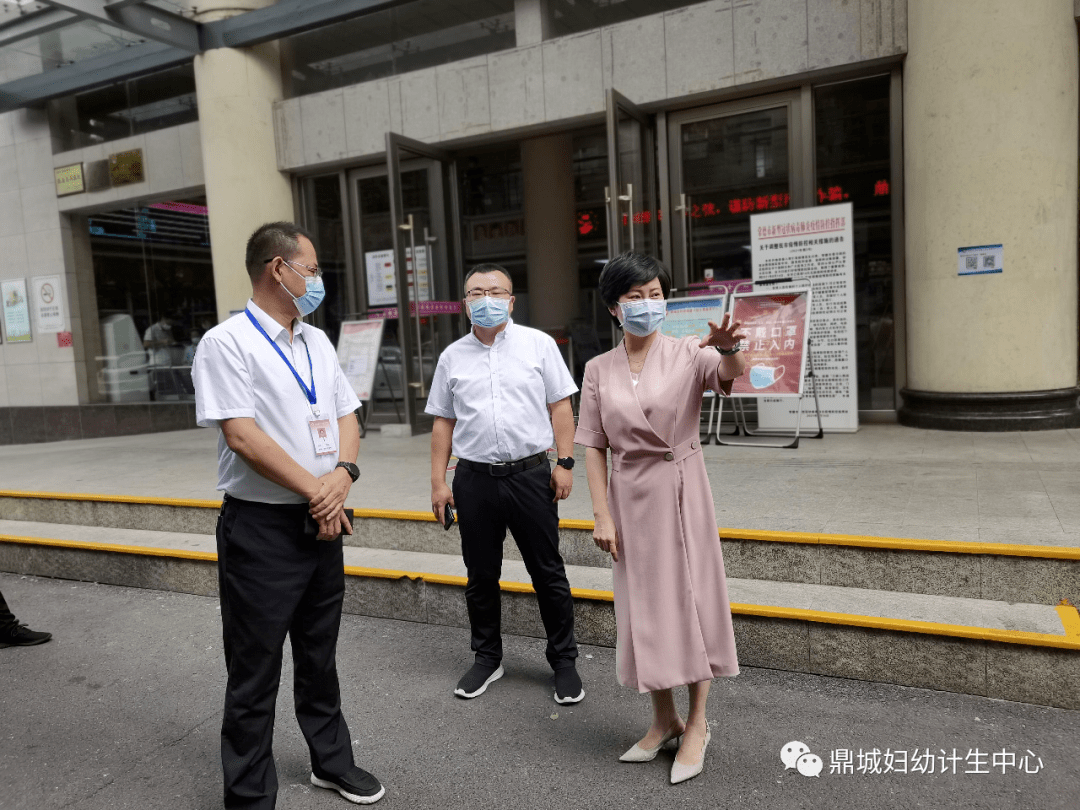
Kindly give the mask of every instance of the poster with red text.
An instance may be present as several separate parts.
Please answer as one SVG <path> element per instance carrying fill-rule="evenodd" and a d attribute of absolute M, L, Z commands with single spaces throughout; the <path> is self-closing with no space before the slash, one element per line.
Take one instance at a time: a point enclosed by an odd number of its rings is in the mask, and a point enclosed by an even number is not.
<path fill-rule="evenodd" d="M 740 330 L 748 336 L 743 343 L 743 354 L 747 367 L 744 374 L 734 380 L 732 396 L 799 397 L 803 392 L 804 366 L 810 307 L 810 290 L 781 293 L 739 293 L 733 296 L 732 320 L 741 324 Z"/>
<path fill-rule="evenodd" d="M 856 355 L 853 214 L 851 202 L 839 204 L 773 212 L 751 216 L 751 242 L 753 278 L 758 291 L 766 289 L 760 282 L 773 281 L 767 289 L 773 294 L 810 286 L 813 294 L 808 330 L 808 352 L 811 357 L 823 428 L 828 432 L 850 432 L 858 429 L 858 385 Z M 758 424 L 765 429 L 794 429 L 800 405 L 791 399 L 783 400 L 767 395 L 758 400 Z M 817 415 L 812 406 L 801 408 L 803 429 L 816 427 Z M 809 380 L 804 390 L 807 395 L 811 393 Z"/>

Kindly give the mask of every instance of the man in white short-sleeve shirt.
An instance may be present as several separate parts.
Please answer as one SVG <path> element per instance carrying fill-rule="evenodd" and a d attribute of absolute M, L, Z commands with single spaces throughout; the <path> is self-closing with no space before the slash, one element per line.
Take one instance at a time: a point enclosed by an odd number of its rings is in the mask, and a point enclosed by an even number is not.
<path fill-rule="evenodd" d="M 503 675 L 499 584 L 505 536 L 509 527 L 532 579 L 548 640 L 546 656 L 555 673 L 555 701 L 575 704 L 585 696 L 575 665 L 577 650 L 573 630 L 573 602 L 559 549 L 557 502 L 569 496 L 572 486 L 574 419 L 569 397 L 578 390 L 552 336 L 514 323 L 509 316 L 513 309 L 512 281 L 504 268 L 488 263 L 474 268 L 466 278 L 464 303 L 473 329 L 441 353 L 425 411 L 435 416 L 431 447 L 432 510 L 437 520 L 443 521 L 448 507 L 456 507 L 468 580 L 465 593 L 476 661 L 457 684 L 455 695 L 473 699 Z M 458 458 L 452 490 L 445 482 L 451 450 Z M 554 441 L 559 458 L 553 472 L 546 453 Z"/>
<path fill-rule="evenodd" d="M 226 493 L 217 528 L 220 601 L 228 678 L 222 731 L 222 757 L 225 807 L 271 809 L 276 804 L 277 782 L 271 747 L 284 640 L 289 634 L 293 653 L 296 716 L 312 757 L 311 784 L 337 791 L 352 802 L 373 803 L 385 793 L 377 779 L 354 764 L 349 730 L 341 712 L 335 654 L 344 592 L 342 533 L 352 533 L 344 502 L 360 471 L 356 466 L 360 436 L 354 412 L 360 403 L 341 371 L 334 348 L 324 332 L 300 320 L 317 308 L 325 293 L 311 236 L 293 223 L 277 222 L 261 226 L 249 239 L 245 259 L 254 292 L 244 311 L 205 333 L 192 362 L 198 425 L 218 428 L 218 489 Z"/>

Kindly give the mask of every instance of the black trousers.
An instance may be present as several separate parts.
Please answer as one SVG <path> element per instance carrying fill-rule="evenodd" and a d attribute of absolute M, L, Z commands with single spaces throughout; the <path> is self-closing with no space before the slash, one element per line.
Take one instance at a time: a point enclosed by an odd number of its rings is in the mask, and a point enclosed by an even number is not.
<path fill-rule="evenodd" d="M 342 715 L 336 663 L 336 649 L 344 591 L 342 540 L 327 542 L 315 540 L 316 527 L 305 505 L 273 505 L 243 501 L 226 496 L 217 527 L 219 581 L 225 657 L 228 675 L 221 736 L 225 808 L 274 808 L 278 786 L 272 751 L 274 716 L 286 633 L 290 638 L 294 662 L 294 693 L 296 717 L 308 745 L 313 770 L 321 777 L 343 775 L 354 765 L 348 727 Z"/>
<path fill-rule="evenodd" d="M 472 632 L 472 649 L 477 663 L 496 667 L 502 660 L 500 578 L 504 543 L 508 527 L 520 551 L 537 595 L 541 616 L 548 638 L 546 657 L 553 669 L 573 666 L 578 653 L 573 631 L 573 604 L 562 558 L 558 548 L 558 511 L 550 484 L 551 470 L 549 462 L 502 478 L 458 466 L 452 485 L 468 578 L 465 594 Z"/>
<path fill-rule="evenodd" d="M 3 596 L 2 592 L 0 592 L 0 630 L 4 630 L 9 628 L 18 623 L 16 618 L 9 608 Z"/>

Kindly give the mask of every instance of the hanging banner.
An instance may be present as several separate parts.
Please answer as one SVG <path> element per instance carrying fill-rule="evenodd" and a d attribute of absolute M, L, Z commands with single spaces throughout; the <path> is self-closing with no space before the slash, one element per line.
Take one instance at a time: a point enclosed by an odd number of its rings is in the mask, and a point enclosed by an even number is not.
<path fill-rule="evenodd" d="M 370 320 L 361 322 L 342 322 L 337 350 L 339 363 L 348 381 L 361 401 L 370 401 L 373 396 L 375 374 L 382 342 L 384 320 Z"/>
<path fill-rule="evenodd" d="M 702 339 L 710 333 L 709 321 L 720 324 L 726 309 L 726 293 L 705 296 L 696 296 L 691 298 L 669 299 L 666 303 L 666 315 L 661 329 L 662 333 L 677 339 L 692 335 Z"/>
<path fill-rule="evenodd" d="M 394 250 L 365 252 L 365 266 L 368 288 L 368 307 L 396 305 L 397 301 Z M 419 273 L 420 301 L 431 301 L 431 289 L 427 259 L 427 249 L 422 246 L 417 248 L 417 262 Z M 415 282 L 411 258 L 411 248 L 406 248 L 408 285 L 409 284 L 409 301 L 416 301 Z"/>
<path fill-rule="evenodd" d="M 63 303 L 62 280 L 58 274 L 54 276 L 34 277 L 31 281 L 38 334 L 65 332 L 65 315 Z"/>
<path fill-rule="evenodd" d="M 749 336 L 743 345 L 743 353 L 747 368 L 746 372 L 733 381 L 732 396 L 800 397 L 804 392 L 803 385 L 811 299 L 810 289 L 789 293 L 738 293 L 733 296 L 732 309 L 732 320 L 741 324 L 740 330 Z"/>
<path fill-rule="evenodd" d="M 856 360 L 852 207 L 849 202 L 834 205 L 779 211 L 751 216 L 751 242 L 754 282 L 788 278 L 794 281 L 768 286 L 769 293 L 779 293 L 786 288 L 803 287 L 809 282 L 812 292 L 808 331 L 809 344 L 824 430 L 832 432 L 853 432 L 858 429 L 857 370 Z M 758 404 L 759 425 L 764 429 L 794 429 L 798 413 L 798 403 L 785 399 L 760 398 Z M 817 417 L 814 411 L 803 408 L 803 428 L 816 427 Z"/>
<path fill-rule="evenodd" d="M 0 297 L 3 303 L 3 312 L 6 336 L 9 343 L 32 342 L 32 337 L 29 307 L 27 296 L 25 278 L 19 278 L 0 281 Z"/>

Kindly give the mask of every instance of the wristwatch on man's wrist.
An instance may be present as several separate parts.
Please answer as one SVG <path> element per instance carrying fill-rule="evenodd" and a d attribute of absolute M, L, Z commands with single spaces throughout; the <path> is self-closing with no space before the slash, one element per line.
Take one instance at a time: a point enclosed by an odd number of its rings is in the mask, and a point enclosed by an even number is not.
<path fill-rule="evenodd" d="M 360 471 L 357 465 L 353 463 L 345 461 L 339 461 L 335 468 L 344 468 L 354 483 L 357 481 L 360 476 Z"/>
<path fill-rule="evenodd" d="M 572 457 L 558 458 L 557 461 L 557 465 L 564 468 L 568 470 L 572 470 L 575 464 L 575 459 L 571 456 Z"/>

